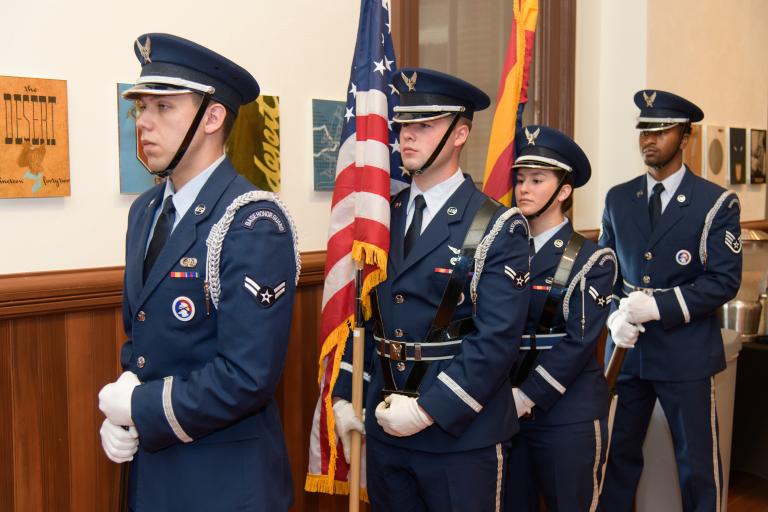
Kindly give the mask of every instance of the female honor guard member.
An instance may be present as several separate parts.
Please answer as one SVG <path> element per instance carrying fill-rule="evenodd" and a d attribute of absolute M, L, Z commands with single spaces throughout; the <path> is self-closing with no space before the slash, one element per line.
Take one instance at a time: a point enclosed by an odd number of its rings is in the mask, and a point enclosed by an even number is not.
<path fill-rule="evenodd" d="M 224 142 L 241 105 L 253 101 L 260 91 L 254 78 L 242 67 L 198 44 L 168 34 L 147 34 L 136 39 L 136 55 L 142 65 L 141 78 L 124 96 L 136 101 L 140 139 L 152 173 L 170 179 L 140 195 L 129 210 L 123 314 L 127 340 L 120 355 L 124 373 L 100 392 L 100 407 L 106 417 L 101 430 L 103 447 L 109 458 L 117 463 L 133 460 L 130 469 L 129 506 L 132 511 L 286 511 L 292 502 L 291 474 L 274 395 L 286 353 L 298 265 L 294 228 L 290 217 L 274 194 L 257 190 L 236 172 L 224 154 Z"/>
<path fill-rule="evenodd" d="M 528 226 L 518 209 L 507 210 L 476 189 L 470 176 L 462 175 L 458 158 L 468 136 L 474 111 L 485 109 L 490 104 L 487 95 L 467 82 L 430 69 L 402 69 L 394 82 L 402 98 L 394 121 L 400 124 L 400 144 L 404 167 L 413 174 L 413 185 L 393 198 L 391 205 L 391 242 L 386 280 L 373 291 L 373 321 L 367 325 L 366 358 L 370 382 L 366 385 L 367 481 L 369 497 L 375 511 L 497 511 L 501 505 L 508 441 L 518 429 L 508 374 L 516 358 L 529 295 L 526 277 L 529 271 Z M 350 428 L 362 429 L 350 407 L 351 373 L 341 371 L 334 389 L 336 426 L 343 440 Z"/>
<path fill-rule="evenodd" d="M 514 372 L 512 392 L 521 422 L 520 433 L 512 441 L 507 488 L 506 510 L 538 512 L 539 495 L 543 495 L 548 510 L 583 512 L 596 510 L 607 446 L 608 391 L 601 366 L 594 355 L 606 320 L 617 271 L 616 257 L 611 249 L 602 249 L 576 232 L 564 214 L 571 208 L 573 189 L 587 184 L 591 173 L 590 163 L 581 148 L 565 134 L 545 126 L 529 126 L 515 136 L 515 201 L 530 223 L 535 253 L 531 263 L 531 297 L 521 349 L 521 359 Z"/>
<path fill-rule="evenodd" d="M 618 311 L 611 314 L 608 324 L 613 338 L 624 336 L 628 326 L 643 324 L 636 347 L 628 352 L 617 385 L 618 403 L 600 509 L 610 512 L 631 511 L 643 465 L 642 446 L 657 397 L 665 413 L 673 437 L 684 511 L 719 511 L 721 506 L 721 480 L 713 376 L 725 368 L 723 344 L 716 309 L 736 295 L 741 279 L 740 207 L 737 195 L 693 174 L 682 162 L 682 150 L 688 142 L 690 123 L 703 120 L 703 112 L 691 102 L 665 91 L 643 90 L 633 98 L 641 113 L 638 120 L 639 146 L 649 172 L 608 191 L 599 244 L 617 251 L 622 282 L 616 284 L 616 293 L 623 296 Z M 613 351 L 608 343 L 606 362 Z"/>

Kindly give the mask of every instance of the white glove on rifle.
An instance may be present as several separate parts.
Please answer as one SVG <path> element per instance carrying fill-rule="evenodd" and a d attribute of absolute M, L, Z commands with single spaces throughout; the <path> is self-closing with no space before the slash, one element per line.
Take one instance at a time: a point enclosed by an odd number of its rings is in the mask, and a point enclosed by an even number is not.
<path fill-rule="evenodd" d="M 353 430 L 360 432 L 361 436 L 365 434 L 364 422 L 365 412 L 363 408 L 363 420 L 359 419 L 355 413 L 353 405 L 349 401 L 339 398 L 334 398 L 333 411 L 336 432 L 341 439 L 342 443 L 345 460 L 349 465 L 350 461 L 351 439 Z"/>
<path fill-rule="evenodd" d="M 134 425 L 131 415 L 131 399 L 134 388 L 141 384 L 137 377 L 133 372 L 125 371 L 115 382 L 105 385 L 99 393 L 99 408 L 104 414 L 113 424 L 121 426 L 129 426 Z"/>
<path fill-rule="evenodd" d="M 388 434 L 399 437 L 411 436 L 432 425 L 435 421 L 417 404 L 417 399 L 398 394 L 392 394 L 384 398 L 386 399 L 377 406 L 375 413 L 378 423 L 384 430 Z"/>
<path fill-rule="evenodd" d="M 100 433 L 103 450 L 109 459 L 118 464 L 133 460 L 133 456 L 138 449 L 139 441 L 138 434 L 136 428 L 132 426 L 127 430 L 120 426 L 115 425 L 105 418 L 100 429 Z"/>
<path fill-rule="evenodd" d="M 660 320 L 660 313 L 655 298 L 640 291 L 635 291 L 630 293 L 627 297 L 621 299 L 619 309 L 627 313 L 628 321 L 635 324 L 641 324 L 653 320 Z"/>
<path fill-rule="evenodd" d="M 517 418 L 530 414 L 535 404 L 523 391 L 516 387 L 512 387 L 512 393 L 517 414 Z"/>
<path fill-rule="evenodd" d="M 609 317 L 606 323 L 610 331 L 614 344 L 618 347 L 628 349 L 634 348 L 640 332 L 645 332 L 645 328 L 641 325 L 635 325 L 629 321 L 627 313 L 620 309 L 613 312 Z"/>

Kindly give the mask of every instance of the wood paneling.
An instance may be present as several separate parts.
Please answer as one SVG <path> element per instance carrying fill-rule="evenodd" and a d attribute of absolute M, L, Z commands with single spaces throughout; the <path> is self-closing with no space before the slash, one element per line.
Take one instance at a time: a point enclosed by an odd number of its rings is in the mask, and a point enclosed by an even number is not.
<path fill-rule="evenodd" d="M 0 509 L 15 512 L 55 511 L 100 512 L 117 510 L 120 468 L 105 457 L 100 444 L 99 430 L 103 417 L 98 410 L 97 393 L 102 386 L 115 379 L 119 372 L 119 349 L 124 340 L 121 315 L 122 267 L 0 276 L 0 419 Z M 347 509 L 347 497 L 305 493 L 303 487 L 308 459 L 308 443 L 312 419 L 318 396 L 318 336 L 325 252 L 302 253 L 303 266 L 295 306 L 289 349 L 282 380 L 275 395 L 280 407 L 293 476 L 296 511 L 339 511 Z"/>

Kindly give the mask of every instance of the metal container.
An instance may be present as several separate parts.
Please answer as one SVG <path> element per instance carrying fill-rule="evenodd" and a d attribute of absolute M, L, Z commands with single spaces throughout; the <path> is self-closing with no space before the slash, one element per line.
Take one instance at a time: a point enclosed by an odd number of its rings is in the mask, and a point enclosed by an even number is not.
<path fill-rule="evenodd" d="M 732 330 L 742 335 L 747 336 L 757 335 L 761 317 L 762 307 L 759 301 L 754 301 L 732 300 L 722 306 L 719 310 L 719 317 L 721 328 Z"/>
<path fill-rule="evenodd" d="M 762 311 L 760 315 L 760 318 L 758 330 L 758 335 L 763 336 L 768 336 L 768 290 L 761 294 L 759 298 L 759 302 L 762 307 Z"/>

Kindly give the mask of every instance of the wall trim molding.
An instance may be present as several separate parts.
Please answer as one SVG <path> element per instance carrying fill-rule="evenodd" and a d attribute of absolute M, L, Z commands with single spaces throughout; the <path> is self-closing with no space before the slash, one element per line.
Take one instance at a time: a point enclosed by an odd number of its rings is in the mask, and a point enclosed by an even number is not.
<path fill-rule="evenodd" d="M 120 306 L 122 301 L 124 266 L 108 267 L 0 275 L 0 319 L 85 310 L 104 307 Z M 323 284 L 326 251 L 311 251 L 302 253 L 302 270 L 298 287 Z"/>

